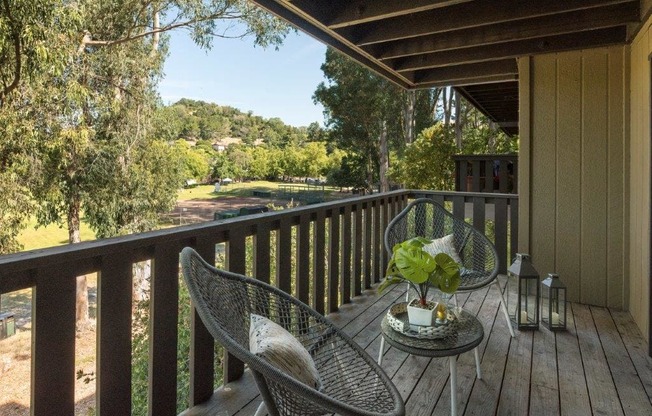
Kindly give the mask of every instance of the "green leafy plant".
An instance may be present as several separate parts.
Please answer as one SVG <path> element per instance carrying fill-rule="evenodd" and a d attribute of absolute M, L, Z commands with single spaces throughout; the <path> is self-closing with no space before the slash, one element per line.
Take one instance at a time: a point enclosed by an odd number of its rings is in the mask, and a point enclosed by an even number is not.
<path fill-rule="evenodd" d="M 385 278 L 378 288 L 379 293 L 393 285 L 405 282 L 416 292 L 421 305 L 425 306 L 428 292 L 432 286 L 446 293 L 455 293 L 460 283 L 460 266 L 447 253 L 439 253 L 433 256 L 422 249 L 432 241 L 422 237 L 416 237 L 397 244 L 393 248 L 393 254 L 388 265 Z"/>

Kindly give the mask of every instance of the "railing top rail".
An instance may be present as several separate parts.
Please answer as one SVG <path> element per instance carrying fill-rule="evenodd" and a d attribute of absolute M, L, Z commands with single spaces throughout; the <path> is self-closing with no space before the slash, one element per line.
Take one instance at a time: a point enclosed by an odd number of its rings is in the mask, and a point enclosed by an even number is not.
<path fill-rule="evenodd" d="M 518 159 L 518 154 L 491 154 L 471 155 L 467 155 L 461 154 L 459 155 L 452 155 L 453 160 L 514 160 Z"/>
<path fill-rule="evenodd" d="M 410 195 L 410 190 L 399 190 L 385 193 L 368 195 L 312 205 L 303 206 L 281 211 L 275 211 L 189 225 L 124 236 L 84 242 L 72 245 L 67 245 L 22 252 L 0 256 L 0 279 L 6 274 L 22 269 L 38 267 L 45 264 L 52 264 L 52 258 L 57 257 L 55 264 L 63 263 L 115 253 L 134 251 L 148 248 L 156 244 L 167 243 L 174 241 L 182 243 L 201 237 L 224 233 L 235 226 L 239 228 L 252 227 L 262 222 L 274 223 L 273 228 L 277 228 L 280 221 L 289 218 L 298 219 L 302 215 L 326 211 L 328 216 L 333 211 L 352 205 L 365 204 L 397 196 Z M 18 264 L 26 264 L 22 268 Z"/>
<path fill-rule="evenodd" d="M 450 199 L 454 197 L 464 197 L 466 202 L 471 202 L 473 198 L 484 198 L 488 203 L 492 203 L 499 199 L 516 200 L 519 198 L 518 194 L 504 193 L 494 193 L 472 192 L 444 191 L 409 190 L 409 196 L 413 198 L 431 195 L 438 195 Z"/>
<path fill-rule="evenodd" d="M 270 223 L 273 230 L 278 229 L 282 220 L 290 220 L 292 224 L 297 224 L 302 216 L 309 215 L 312 221 L 319 212 L 325 212 L 325 217 L 330 217 L 335 210 L 342 210 L 347 206 L 359 206 L 366 209 L 367 204 L 403 196 L 410 198 L 432 195 L 444 196 L 447 201 L 455 197 L 464 197 L 465 201 L 470 202 L 475 198 L 483 198 L 488 204 L 500 199 L 517 200 L 518 194 L 479 193 L 444 191 L 399 190 L 391 192 L 362 196 L 279 211 L 274 211 L 227 219 L 158 230 L 144 233 L 85 242 L 74 244 L 21 252 L 8 255 L 0 256 L 0 289 L 15 285 L 8 282 L 17 278 L 14 274 L 61 264 L 77 264 L 81 274 L 91 272 L 100 268 L 99 259 L 107 255 L 117 253 L 128 253 L 137 261 L 148 258 L 153 252 L 153 248 L 158 245 L 178 244 L 180 250 L 185 245 L 192 245 L 196 239 L 209 237 L 217 243 L 228 240 L 228 232 L 234 228 L 251 230 L 247 234 L 254 234 L 256 226 L 261 223 Z"/>

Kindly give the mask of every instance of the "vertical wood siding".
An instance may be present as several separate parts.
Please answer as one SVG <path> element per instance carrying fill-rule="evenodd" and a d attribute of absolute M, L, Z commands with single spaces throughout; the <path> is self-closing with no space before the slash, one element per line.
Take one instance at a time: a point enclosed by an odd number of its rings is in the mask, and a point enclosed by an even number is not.
<path fill-rule="evenodd" d="M 649 29 L 652 19 L 631 43 L 630 114 L 630 150 L 628 154 L 630 160 L 629 201 L 629 235 L 628 244 L 629 254 L 628 273 L 630 277 L 629 306 L 631 314 L 645 336 L 649 338 L 650 284 L 650 125 L 650 62 L 649 57 L 652 50 L 652 34 Z"/>
<path fill-rule="evenodd" d="M 552 271 L 559 273 L 568 286 L 569 300 L 618 308 L 627 308 L 625 262 L 626 209 L 625 198 L 627 141 L 624 115 L 626 91 L 625 47 L 616 47 L 530 57 L 529 64 L 519 66 L 528 72 L 521 77 L 521 97 L 527 120 L 521 131 L 522 151 L 527 152 L 520 166 L 528 164 L 529 176 L 520 179 L 525 182 L 521 189 L 529 190 L 529 211 L 525 210 L 528 231 L 521 234 L 528 239 L 521 245 L 528 248 L 537 269 L 542 276 Z"/>

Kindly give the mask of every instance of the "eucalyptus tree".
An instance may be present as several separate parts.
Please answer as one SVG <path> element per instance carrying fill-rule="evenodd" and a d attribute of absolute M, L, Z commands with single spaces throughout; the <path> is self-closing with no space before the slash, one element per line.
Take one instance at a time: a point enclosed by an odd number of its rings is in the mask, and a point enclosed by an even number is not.
<path fill-rule="evenodd" d="M 20 144 L 20 153 L 30 161 L 30 191 L 39 202 L 38 221 L 43 225 L 55 222 L 67 225 L 70 243 L 79 242 L 79 228 L 82 209 L 86 209 L 88 224 L 102 235 L 121 234 L 130 229 L 142 230 L 149 227 L 151 214 L 168 206 L 176 186 L 172 177 L 165 187 L 157 187 L 161 194 L 152 195 L 145 192 L 149 184 L 144 171 L 152 162 L 142 155 L 149 155 L 151 118 L 156 99 L 156 87 L 167 51 L 165 32 L 185 28 L 200 47 L 210 48 L 216 37 L 253 37 L 255 43 L 262 46 L 279 45 L 289 30 L 287 26 L 244 0 L 175 0 L 171 1 L 101 0 L 54 1 L 40 0 L 5 1 L 0 7 L 0 105 L 9 114 L 20 109 L 26 114 L 38 114 L 38 122 L 21 118 L 5 129 L 25 130 L 24 139 L 32 137 L 36 140 Z M 87 320 L 85 278 L 81 276 L 78 280 L 78 323 Z M 155 158 L 162 167 L 168 158 Z M 131 205 L 130 215 L 123 215 L 127 205 Z M 0 174 L 7 175 L 7 166 Z"/>
<path fill-rule="evenodd" d="M 348 158 L 349 161 L 358 161 L 362 163 L 361 169 L 365 174 L 368 189 L 374 182 L 374 174 L 378 170 L 382 191 L 388 190 L 387 172 L 389 165 L 389 146 L 390 138 L 397 140 L 403 137 L 401 118 L 403 107 L 404 93 L 400 88 L 330 48 L 326 52 L 325 62 L 321 67 L 327 81 L 319 84 L 313 96 L 314 102 L 320 102 L 325 108 L 324 112 L 327 126 L 330 130 L 329 138 L 336 142 L 338 147 L 358 156 Z"/>

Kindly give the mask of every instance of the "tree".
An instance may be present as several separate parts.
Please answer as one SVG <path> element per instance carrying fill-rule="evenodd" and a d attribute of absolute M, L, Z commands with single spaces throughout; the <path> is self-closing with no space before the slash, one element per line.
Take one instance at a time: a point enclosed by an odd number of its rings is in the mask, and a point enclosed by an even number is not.
<path fill-rule="evenodd" d="M 271 159 L 270 161 L 270 153 L 267 148 L 260 146 L 250 148 L 251 160 L 248 176 L 252 178 L 259 179 L 265 178 L 269 176 Z"/>
<path fill-rule="evenodd" d="M 454 186 L 454 165 L 451 155 L 455 153 L 454 135 L 441 122 L 434 126 L 422 131 L 414 142 L 406 148 L 404 155 L 392 170 L 392 177 L 397 181 L 404 184 L 408 188 L 419 189 L 452 190 Z"/>
<path fill-rule="evenodd" d="M 404 93 L 399 88 L 348 58 L 329 48 L 322 69 L 328 81 L 319 85 L 313 96 L 314 100 L 325 106 L 326 125 L 330 128 L 329 137 L 336 142 L 338 147 L 358 156 L 350 159 L 363 164 L 359 167 L 365 172 L 367 179 L 367 188 L 371 190 L 374 175 L 378 170 L 381 183 L 381 191 L 388 190 L 387 170 L 389 165 L 388 157 L 391 137 L 402 137 L 401 113 Z"/>
<path fill-rule="evenodd" d="M 300 176 L 309 177 L 318 177 L 325 173 L 327 168 L 328 158 L 325 143 L 321 142 L 308 142 L 300 151 L 300 159 L 299 164 L 300 172 Z"/>
<path fill-rule="evenodd" d="M 234 37 L 253 36 L 256 44 L 263 46 L 279 45 L 289 27 L 246 1 L 215 0 L 206 3 L 193 0 L 159 1 L 86 1 L 74 2 L 30 1 L 4 2 L 0 10 L 0 53 L 2 61 L 0 72 L 0 106 L 27 107 L 40 116 L 39 125 L 33 127 L 38 138 L 34 168 L 51 175 L 39 175 L 31 188 L 40 204 L 39 223 L 43 225 L 53 222 L 67 223 L 70 243 L 78 242 L 81 211 L 89 195 L 104 194 L 93 176 L 93 162 L 113 157 L 115 164 L 103 163 L 103 167 L 120 166 L 124 173 L 104 185 L 120 186 L 120 180 L 139 180 L 141 175 L 128 174 L 134 151 L 147 139 L 150 127 L 147 122 L 156 99 L 155 89 L 166 53 L 161 33 L 182 27 L 189 28 L 194 41 L 202 47 L 210 47 L 214 37 Z M 78 278 L 78 323 L 87 320 L 87 309 L 81 304 L 87 300 L 84 277 Z M 239 33 L 221 26 L 220 19 L 243 21 Z M 108 213 L 97 218 L 129 218 Z M 115 204 L 105 204 L 102 209 L 115 209 Z M 124 227 L 106 226 L 105 230 L 116 230 Z"/>

